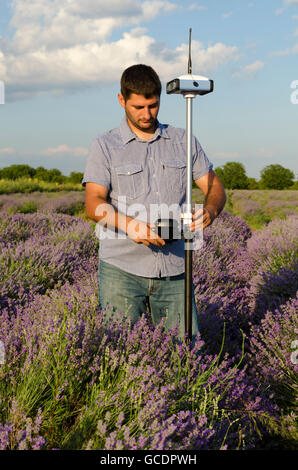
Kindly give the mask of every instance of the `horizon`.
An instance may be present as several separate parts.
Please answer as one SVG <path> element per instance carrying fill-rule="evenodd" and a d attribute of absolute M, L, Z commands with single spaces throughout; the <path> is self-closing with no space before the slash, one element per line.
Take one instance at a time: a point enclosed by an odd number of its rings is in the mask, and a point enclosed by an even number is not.
<path fill-rule="evenodd" d="M 33 167 L 43 166 L 47 169 L 58 168 L 66 177 L 73 171 L 84 172 L 88 151 L 94 137 L 119 125 L 124 113 L 117 102 L 121 72 L 129 65 L 142 62 L 153 66 L 161 78 L 163 87 L 159 117 L 160 122 L 186 128 L 185 102 L 182 97 L 165 94 L 165 83 L 187 72 L 189 28 L 192 28 L 192 69 L 194 74 L 204 75 L 214 81 L 214 93 L 195 99 L 193 106 L 193 131 L 215 168 L 231 161 L 243 163 L 247 176 L 259 180 L 261 170 L 270 164 L 279 164 L 297 174 L 298 73 L 297 68 L 298 40 L 298 0 L 280 0 L 264 1 L 235 0 L 211 1 L 111 0 L 108 5 L 101 0 L 87 0 L 83 4 L 76 0 L 3 0 L 0 5 L 0 105 L 0 168 L 14 164 L 27 164 Z"/>

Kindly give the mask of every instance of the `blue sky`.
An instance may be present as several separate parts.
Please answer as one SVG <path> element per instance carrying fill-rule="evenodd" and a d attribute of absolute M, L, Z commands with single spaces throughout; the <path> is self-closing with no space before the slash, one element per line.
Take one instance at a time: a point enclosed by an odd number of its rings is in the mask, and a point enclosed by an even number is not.
<path fill-rule="evenodd" d="M 192 27 L 192 53 L 193 73 L 204 75 L 214 80 L 215 88 L 212 94 L 196 98 L 194 102 L 193 131 L 215 167 L 223 165 L 229 160 L 243 163 L 248 176 L 259 178 L 261 169 L 277 162 L 297 174 L 298 118 L 298 0 L 181 0 L 109 0 L 0 0 L 0 80 L 5 84 L 5 104 L 0 104 L 0 168 L 15 163 L 27 163 L 34 167 L 59 168 L 66 176 L 72 171 L 83 171 L 91 141 L 98 134 L 117 126 L 123 117 L 123 112 L 118 103 L 119 79 L 124 68 L 134 63 L 143 62 L 153 66 L 159 74 L 165 90 L 166 82 L 186 72 L 188 32 Z M 163 90 L 159 121 L 185 128 L 185 100 L 180 96 L 168 96 Z"/>

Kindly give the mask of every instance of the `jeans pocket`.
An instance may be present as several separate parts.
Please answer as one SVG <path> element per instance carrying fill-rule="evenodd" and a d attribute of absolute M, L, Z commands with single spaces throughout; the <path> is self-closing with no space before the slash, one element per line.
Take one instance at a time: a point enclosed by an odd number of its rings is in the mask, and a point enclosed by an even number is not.
<path fill-rule="evenodd" d="M 115 167 L 115 171 L 117 176 L 119 195 L 123 195 L 133 199 L 140 197 L 145 192 L 144 177 L 144 173 L 143 168 L 141 164 L 135 164 L 131 163 Z"/>

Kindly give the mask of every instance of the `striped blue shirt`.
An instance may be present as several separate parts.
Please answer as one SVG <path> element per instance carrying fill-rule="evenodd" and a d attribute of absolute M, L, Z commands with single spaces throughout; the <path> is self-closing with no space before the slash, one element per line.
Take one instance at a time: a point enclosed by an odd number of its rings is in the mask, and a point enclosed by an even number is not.
<path fill-rule="evenodd" d="M 153 223 L 160 217 L 165 218 L 172 217 L 177 218 L 179 209 L 185 204 L 186 190 L 186 134 L 185 130 L 159 123 L 154 135 L 150 141 L 145 141 L 136 136 L 132 131 L 124 118 L 120 126 L 95 138 L 91 145 L 82 182 L 83 187 L 88 182 L 93 182 L 106 187 L 109 191 L 108 201 L 119 211 L 137 219 Z M 101 227 L 101 233 L 99 247 L 99 256 L 102 260 L 130 273 L 145 277 L 163 277 L 177 275 L 184 272 L 184 240 L 177 240 L 160 248 L 154 245 L 137 244 L 125 235 L 117 234 Z M 199 179 L 211 170 L 212 166 L 197 139 L 193 136 L 193 180 Z"/>

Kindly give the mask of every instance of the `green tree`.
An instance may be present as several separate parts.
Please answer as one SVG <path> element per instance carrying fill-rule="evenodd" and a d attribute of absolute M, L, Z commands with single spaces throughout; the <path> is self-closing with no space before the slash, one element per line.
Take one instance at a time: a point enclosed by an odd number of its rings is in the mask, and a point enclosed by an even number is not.
<path fill-rule="evenodd" d="M 61 171 L 55 168 L 53 169 L 48 170 L 48 181 L 53 182 L 62 183 L 66 181 L 67 179 L 61 172 Z"/>
<path fill-rule="evenodd" d="M 215 168 L 215 172 L 221 180 L 223 184 L 226 189 L 249 189 L 249 180 L 246 174 L 245 168 L 242 163 L 236 162 L 228 162 L 221 167 Z"/>
<path fill-rule="evenodd" d="M 15 180 L 22 177 L 31 177 L 31 178 L 35 176 L 35 169 L 26 164 L 14 164 L 10 166 L 2 168 L 0 171 L 0 178 L 4 179 L 8 179 Z"/>
<path fill-rule="evenodd" d="M 251 190 L 258 189 L 259 189 L 259 185 L 258 181 L 254 178 L 249 177 L 248 179 L 249 181 L 249 188 L 247 188 Z"/>
<path fill-rule="evenodd" d="M 41 166 L 37 168 L 36 167 L 36 172 L 35 177 L 39 179 L 40 180 L 48 182 L 55 182 L 62 183 L 66 181 L 67 177 L 62 174 L 61 171 L 55 168 L 53 169 L 47 169 Z"/>
<path fill-rule="evenodd" d="M 275 189 L 280 190 L 291 187 L 294 183 L 294 179 L 295 177 L 293 172 L 289 169 L 285 168 L 278 164 L 272 164 L 265 167 L 261 172 L 261 177 L 260 184 L 262 189 Z"/>
<path fill-rule="evenodd" d="M 81 172 L 71 172 L 69 177 L 69 181 L 73 183 L 81 183 L 81 182 L 83 178 L 83 173 Z"/>
<path fill-rule="evenodd" d="M 37 167 L 36 170 L 35 177 L 42 181 L 49 181 L 49 179 L 48 170 L 41 166 L 39 167 Z"/>

